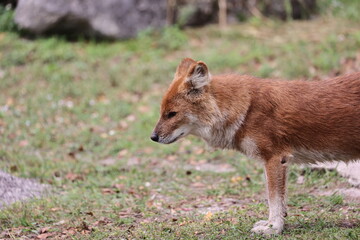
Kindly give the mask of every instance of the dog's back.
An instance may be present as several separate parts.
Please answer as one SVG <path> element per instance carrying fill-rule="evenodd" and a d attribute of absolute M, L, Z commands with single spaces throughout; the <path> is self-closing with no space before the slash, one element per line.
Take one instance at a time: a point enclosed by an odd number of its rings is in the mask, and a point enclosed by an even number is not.
<path fill-rule="evenodd" d="M 350 161 L 360 157 L 360 73 L 349 75 L 322 81 L 292 81 L 254 80 L 252 90 L 252 103 L 248 113 L 244 128 L 246 132 L 245 135 L 250 135 L 264 146 L 257 146 L 266 152 L 266 148 L 271 148 L 271 151 L 282 151 L 286 150 L 294 155 L 294 161 L 301 162 L 309 162 L 335 160 Z"/>

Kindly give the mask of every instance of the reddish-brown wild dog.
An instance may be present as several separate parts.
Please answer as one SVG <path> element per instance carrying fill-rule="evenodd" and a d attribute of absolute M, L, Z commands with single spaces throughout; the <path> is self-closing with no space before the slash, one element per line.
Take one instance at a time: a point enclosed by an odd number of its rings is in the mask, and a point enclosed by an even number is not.
<path fill-rule="evenodd" d="M 284 81 L 265 79 L 259 79 L 251 76 L 231 75 L 211 76 L 205 63 L 186 58 L 178 66 L 174 79 L 162 100 L 161 109 L 161 116 L 150 139 L 160 143 L 169 144 L 189 134 L 193 134 L 202 138 L 212 147 L 238 150 L 250 158 L 259 160 L 264 163 L 267 183 L 269 208 L 269 218 L 265 221 L 258 221 L 251 230 L 256 233 L 267 234 L 277 234 L 282 232 L 286 213 L 285 199 L 286 191 L 286 171 L 288 162 L 301 163 L 311 163 L 327 161 L 354 161 L 360 157 L 360 73 L 353 74 L 322 81 Z"/>

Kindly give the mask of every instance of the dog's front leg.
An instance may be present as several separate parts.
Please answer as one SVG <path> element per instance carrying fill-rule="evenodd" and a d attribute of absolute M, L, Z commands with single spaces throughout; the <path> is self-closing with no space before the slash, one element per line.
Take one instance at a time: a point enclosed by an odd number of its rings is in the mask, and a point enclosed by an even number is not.
<path fill-rule="evenodd" d="M 284 227 L 284 217 L 286 213 L 285 199 L 286 197 L 286 172 L 287 168 L 286 165 L 281 162 L 281 157 L 275 157 L 277 158 L 272 158 L 265 163 L 265 174 L 266 178 L 268 199 L 269 207 L 269 219 L 266 221 L 260 221 L 256 223 L 251 231 L 255 233 L 268 235 L 275 234 L 280 234 Z"/>

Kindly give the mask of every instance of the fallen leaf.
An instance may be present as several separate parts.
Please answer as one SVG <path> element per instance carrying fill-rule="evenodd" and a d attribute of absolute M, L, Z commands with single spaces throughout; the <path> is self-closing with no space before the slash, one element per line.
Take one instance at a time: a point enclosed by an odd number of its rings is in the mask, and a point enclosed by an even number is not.
<path fill-rule="evenodd" d="M 123 120 L 119 122 L 119 129 L 127 129 L 129 126 L 129 124 L 125 121 Z"/>
<path fill-rule="evenodd" d="M 73 152 L 69 152 L 68 155 L 69 157 L 74 158 L 75 158 L 76 152 L 72 151 Z"/>
<path fill-rule="evenodd" d="M 50 233 L 44 233 L 39 235 L 35 238 L 40 239 L 46 239 L 51 236 L 53 235 Z"/>
<path fill-rule="evenodd" d="M 139 106 L 138 108 L 139 112 L 144 113 L 146 113 L 150 112 L 151 108 L 150 110 L 150 107 L 146 106 Z"/>
<path fill-rule="evenodd" d="M 81 229 L 87 231 L 91 231 L 92 230 L 91 226 L 90 226 L 84 221 L 83 221 L 80 227 Z"/>
<path fill-rule="evenodd" d="M 18 171 L 18 167 L 15 165 L 13 165 L 10 167 L 10 171 L 13 172 L 17 172 Z"/>
<path fill-rule="evenodd" d="M 139 165 L 141 162 L 140 158 L 136 157 L 132 157 L 128 159 L 127 165 L 130 166 Z"/>
<path fill-rule="evenodd" d="M 115 193 L 113 189 L 109 188 L 102 188 L 101 190 L 103 194 L 114 194 Z"/>
<path fill-rule="evenodd" d="M 97 96 L 97 101 L 101 103 L 107 104 L 111 101 L 103 94 L 101 94 Z"/>
<path fill-rule="evenodd" d="M 44 227 L 42 228 L 41 228 L 39 232 L 42 233 L 44 233 L 49 232 L 47 231 L 51 228 L 49 227 Z"/>
<path fill-rule="evenodd" d="M 193 210 L 192 208 L 181 208 L 182 212 L 183 211 L 189 212 Z"/>
<path fill-rule="evenodd" d="M 67 174 L 65 177 L 67 179 L 71 181 L 82 180 L 83 180 L 83 176 L 81 176 L 77 174 L 71 173 L 72 172 L 68 173 Z"/>
<path fill-rule="evenodd" d="M 16 134 L 12 133 L 11 132 L 8 136 L 9 139 L 14 139 L 18 136 Z"/>
<path fill-rule="evenodd" d="M 125 185 L 123 184 L 121 184 L 117 183 L 119 184 L 114 184 L 114 186 L 113 187 L 119 190 L 124 190 L 125 189 Z"/>
<path fill-rule="evenodd" d="M 128 154 L 128 150 L 126 149 L 124 149 L 120 151 L 119 150 L 118 157 L 123 157 L 127 155 Z"/>
<path fill-rule="evenodd" d="M 243 180 L 243 177 L 239 176 L 235 176 L 231 178 L 231 182 L 233 183 L 237 183 Z"/>
<path fill-rule="evenodd" d="M 179 226 L 183 226 L 189 223 L 186 221 L 183 222 L 182 221 L 179 225 Z"/>
<path fill-rule="evenodd" d="M 134 122 L 136 120 L 136 116 L 131 114 L 132 115 L 128 115 L 126 118 L 127 121 L 130 122 Z"/>
<path fill-rule="evenodd" d="M 312 209 L 308 206 L 303 206 L 299 209 L 301 209 L 301 211 L 311 211 Z"/>
<path fill-rule="evenodd" d="M 210 221 L 213 217 L 213 216 L 212 212 L 209 212 L 204 216 L 203 220 L 206 221 Z"/>
<path fill-rule="evenodd" d="M 56 226 L 61 225 L 65 223 L 65 220 L 62 220 L 56 223 L 53 224 Z"/>
<path fill-rule="evenodd" d="M 74 235 L 76 232 L 77 231 L 73 228 L 69 228 L 71 229 L 68 229 L 62 232 L 63 234 L 70 235 Z"/>
<path fill-rule="evenodd" d="M 105 159 L 100 161 L 100 165 L 101 164 L 104 166 L 111 166 L 115 164 L 117 162 L 115 158 L 107 158 Z"/>
<path fill-rule="evenodd" d="M 146 202 L 146 206 L 150 208 L 151 207 L 154 205 L 154 201 L 152 200 L 150 200 Z"/>
<path fill-rule="evenodd" d="M 92 226 L 95 226 L 104 225 L 108 224 L 112 222 L 111 220 L 105 217 L 101 217 L 100 220 L 97 221 L 92 224 Z"/>
<path fill-rule="evenodd" d="M 305 180 L 304 176 L 299 176 L 297 179 L 296 183 L 299 184 L 303 184 Z"/>
<path fill-rule="evenodd" d="M 143 147 L 143 151 L 145 154 L 149 154 L 153 153 L 154 149 L 150 147 L 145 147 L 144 149 Z"/>
<path fill-rule="evenodd" d="M 93 212 L 86 212 L 85 214 L 89 215 L 90 216 L 94 216 Z"/>
<path fill-rule="evenodd" d="M 237 218 L 230 218 L 230 222 L 234 225 L 235 225 L 239 223 L 239 219 Z"/>
<path fill-rule="evenodd" d="M 121 217 L 125 217 L 130 216 L 134 214 L 131 210 L 132 209 L 123 209 L 123 210 L 119 212 L 119 216 Z"/>
<path fill-rule="evenodd" d="M 6 105 L 9 106 L 13 105 L 14 103 L 14 99 L 12 98 L 8 98 L 6 101 Z"/>
<path fill-rule="evenodd" d="M 19 142 L 19 145 L 20 147 L 24 147 L 29 145 L 29 142 L 26 140 L 22 140 Z"/>
<path fill-rule="evenodd" d="M 191 186 L 191 187 L 198 188 L 202 188 L 206 186 L 206 185 L 200 182 L 194 182 L 196 183 L 192 183 Z"/>
<path fill-rule="evenodd" d="M 176 160 L 177 158 L 177 156 L 175 155 L 171 155 L 167 157 L 167 160 L 172 161 Z"/>
<path fill-rule="evenodd" d="M 199 148 L 195 150 L 195 154 L 198 155 L 202 154 L 206 151 L 202 148 Z"/>

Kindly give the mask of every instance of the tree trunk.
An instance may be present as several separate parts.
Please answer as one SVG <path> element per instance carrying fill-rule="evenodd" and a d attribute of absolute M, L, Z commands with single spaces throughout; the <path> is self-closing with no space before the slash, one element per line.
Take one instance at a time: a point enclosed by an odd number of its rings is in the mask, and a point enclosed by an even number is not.
<path fill-rule="evenodd" d="M 166 15 L 167 19 L 167 24 L 170 25 L 174 24 L 176 19 L 175 20 L 176 16 L 176 4 L 177 6 L 176 0 L 167 0 L 167 14 L 166 12 L 167 16 Z"/>
<path fill-rule="evenodd" d="M 219 2 L 218 1 L 219 7 L 219 24 L 221 28 L 225 28 L 227 24 L 227 3 L 226 1 L 228 0 L 218 0 Z"/>
<path fill-rule="evenodd" d="M 307 19 L 311 18 L 312 15 L 316 13 L 317 9 L 317 7 L 316 0 L 291 0 L 292 14 L 292 18 L 295 19 Z"/>
<path fill-rule="evenodd" d="M 285 3 L 284 0 L 264 0 L 265 8 L 264 7 L 264 12 L 266 16 L 273 16 L 279 18 L 283 20 L 286 20 L 287 16 L 285 7 Z"/>

